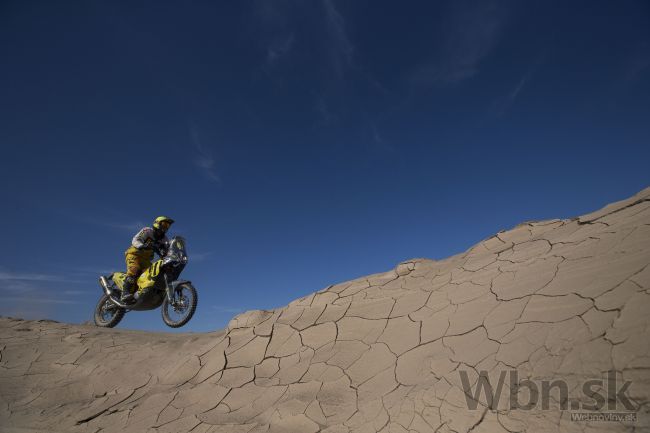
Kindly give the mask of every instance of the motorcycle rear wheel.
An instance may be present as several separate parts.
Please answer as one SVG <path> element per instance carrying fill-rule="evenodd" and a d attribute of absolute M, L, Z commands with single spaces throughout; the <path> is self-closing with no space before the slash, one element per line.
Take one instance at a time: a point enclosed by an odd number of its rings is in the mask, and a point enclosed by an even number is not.
<path fill-rule="evenodd" d="M 198 297 L 196 290 L 191 284 L 181 284 L 176 288 L 177 298 L 181 300 L 181 305 L 176 307 L 172 305 L 167 297 L 164 300 L 162 306 L 162 317 L 165 324 L 170 327 L 177 328 L 186 324 L 193 316 L 197 307 Z M 177 314 L 181 316 L 177 318 L 172 316 Z"/>
<path fill-rule="evenodd" d="M 126 312 L 124 309 L 111 302 L 109 295 L 103 294 L 96 306 L 94 314 L 94 321 L 96 326 L 110 328 L 116 326 L 123 318 Z"/>

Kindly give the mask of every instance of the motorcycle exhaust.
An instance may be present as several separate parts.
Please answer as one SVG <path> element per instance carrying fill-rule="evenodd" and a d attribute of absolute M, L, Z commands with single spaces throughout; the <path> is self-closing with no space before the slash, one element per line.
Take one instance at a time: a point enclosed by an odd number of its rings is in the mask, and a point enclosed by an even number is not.
<path fill-rule="evenodd" d="M 106 295 L 111 296 L 111 292 L 108 286 L 108 282 L 106 278 L 107 277 L 101 276 L 99 279 L 100 286 L 102 287 Z"/>
<path fill-rule="evenodd" d="M 105 293 L 110 298 L 113 303 L 122 308 L 127 309 L 131 309 L 129 308 L 133 306 L 124 304 L 114 297 L 111 291 L 108 286 L 108 282 L 106 278 L 107 277 L 102 276 L 99 278 L 99 282 Z"/>

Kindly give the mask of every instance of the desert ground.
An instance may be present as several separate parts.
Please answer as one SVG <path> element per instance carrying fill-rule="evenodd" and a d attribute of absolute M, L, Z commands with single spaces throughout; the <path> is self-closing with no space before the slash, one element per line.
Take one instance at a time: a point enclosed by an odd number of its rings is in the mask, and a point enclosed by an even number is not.
<path fill-rule="evenodd" d="M 400 263 L 392 270 L 327 287 L 272 311 L 249 311 L 233 318 L 226 329 L 208 333 L 170 334 L 99 328 L 93 326 L 0 317 L 0 431 L 6 433 L 67 432 L 319 433 L 545 432 L 650 431 L 650 191 L 649 187 L 635 196 L 578 218 L 524 223 L 482 241 L 463 253 L 443 260 L 413 259 Z M 602 413 L 621 412 L 637 420 L 577 421 L 570 417 L 576 412 Z M 473 392 L 481 382 L 496 388 L 500 377 L 504 383 L 493 397 Z M 583 387 L 590 380 L 595 382 L 590 390 L 604 396 L 599 407 Z M 621 398 L 604 378 L 615 381 L 617 390 L 629 382 Z M 524 407 L 535 395 L 531 383 L 540 391 L 538 403 Z M 546 399 L 542 384 L 556 382 Z"/>

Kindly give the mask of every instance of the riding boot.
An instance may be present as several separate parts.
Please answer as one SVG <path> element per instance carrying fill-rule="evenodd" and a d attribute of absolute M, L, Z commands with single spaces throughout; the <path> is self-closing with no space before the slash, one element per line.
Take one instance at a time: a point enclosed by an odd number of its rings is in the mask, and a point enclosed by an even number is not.
<path fill-rule="evenodd" d="M 123 284 L 122 293 L 120 299 L 121 302 L 130 302 L 134 300 L 133 290 L 135 283 L 135 278 L 131 276 L 126 276 Z"/>

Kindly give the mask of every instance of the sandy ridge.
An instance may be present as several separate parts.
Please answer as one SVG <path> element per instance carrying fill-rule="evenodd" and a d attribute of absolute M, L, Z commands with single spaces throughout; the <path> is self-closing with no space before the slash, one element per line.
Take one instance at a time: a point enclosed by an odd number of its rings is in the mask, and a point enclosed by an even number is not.
<path fill-rule="evenodd" d="M 439 261 L 413 258 L 390 271 L 331 286 L 272 311 L 250 311 L 235 317 L 224 331 L 202 334 L 157 334 L 48 322 L 0 318 L 0 432 L 302 432 L 343 433 L 450 432 L 641 431 L 649 429 L 650 357 L 650 187 L 631 198 L 578 218 L 524 223 L 482 241 L 464 253 Z M 496 384 L 500 375 L 515 371 L 522 381 L 564 380 L 573 399 L 584 401 L 581 384 L 612 370 L 618 379 L 632 381 L 627 393 L 635 405 L 636 423 L 588 423 L 571 421 L 569 410 L 559 410 L 559 401 L 551 401 L 549 410 L 510 410 L 507 384 L 498 402 L 481 395 L 474 410 L 468 409 L 462 376 L 474 387 L 482 371 Z"/>

